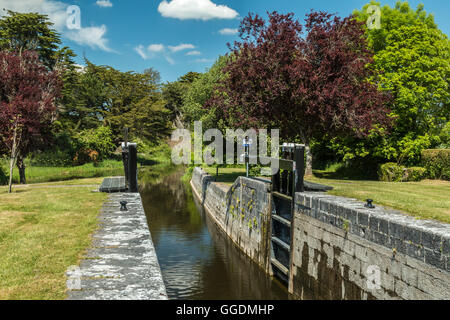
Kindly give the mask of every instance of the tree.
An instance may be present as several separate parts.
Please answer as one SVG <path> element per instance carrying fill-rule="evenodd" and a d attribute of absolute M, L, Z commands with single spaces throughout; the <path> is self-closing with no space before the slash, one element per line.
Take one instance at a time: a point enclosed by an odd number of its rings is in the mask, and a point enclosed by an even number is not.
<path fill-rule="evenodd" d="M 31 151 L 41 145 L 48 136 L 48 129 L 54 117 L 56 109 L 55 102 L 59 95 L 61 86 L 58 73 L 47 69 L 40 61 L 37 53 L 28 51 L 18 52 L 0 51 L 0 136 L 2 145 L 11 154 L 9 185 L 9 191 L 11 193 L 13 168 L 18 157 L 22 159 Z M 25 179 L 25 167 L 22 165 L 23 183 Z"/>
<path fill-rule="evenodd" d="M 192 83 L 186 92 L 182 95 L 182 112 L 184 116 L 184 121 L 192 125 L 194 121 L 202 121 L 205 129 L 215 127 L 221 129 L 225 129 L 219 124 L 221 123 L 220 116 L 217 109 L 213 107 L 206 109 L 204 107 L 213 96 L 217 85 L 227 76 L 222 72 L 227 63 L 227 56 L 220 56 L 211 68 L 206 72 L 197 77 Z"/>
<path fill-rule="evenodd" d="M 140 136 L 154 142 L 167 135 L 171 128 L 169 116 L 169 112 L 164 108 L 164 104 L 159 86 L 154 83 L 154 78 L 152 74 L 148 73 L 121 72 L 111 67 L 97 66 L 92 65 L 94 75 L 101 81 L 105 91 L 105 102 L 100 106 L 101 110 L 99 113 L 104 124 L 111 128 L 117 144 L 121 139 L 124 127 L 129 127 L 131 135 Z"/>
<path fill-rule="evenodd" d="M 86 67 L 82 70 L 68 70 L 65 74 L 68 81 L 64 83 L 64 93 L 67 93 L 63 96 L 64 108 L 60 112 L 63 120 L 67 121 L 66 126 L 74 132 L 78 132 L 79 130 L 92 129 L 102 125 L 106 111 L 107 95 L 107 86 L 100 76 L 101 72 L 101 68 L 94 65 L 89 60 L 85 59 Z"/>
<path fill-rule="evenodd" d="M 57 61 L 57 56 L 58 48 L 61 43 L 60 36 L 52 27 L 53 23 L 49 22 L 47 16 L 36 13 L 19 13 L 8 10 L 6 15 L 0 19 L 0 50 L 7 50 L 21 52 L 25 50 L 32 50 L 37 51 L 42 62 L 46 66 L 52 70 Z"/>
<path fill-rule="evenodd" d="M 161 77 L 159 71 L 151 67 L 149 68 L 144 70 L 143 74 L 148 74 L 150 77 L 149 84 L 158 85 L 160 85 L 161 81 Z"/>
<path fill-rule="evenodd" d="M 322 12 L 314 12 L 307 15 L 306 24 L 306 37 L 302 37 L 302 25 L 295 20 L 292 13 L 284 15 L 274 12 L 268 14 L 268 23 L 257 15 L 250 15 L 243 19 L 240 28 L 240 36 L 242 41 L 230 46 L 233 56 L 223 71 L 228 74 L 218 89 L 219 94 L 209 102 L 208 107 L 217 106 L 232 125 L 251 127 L 280 129 L 281 137 L 285 139 L 294 139 L 298 137 L 305 143 L 307 159 L 306 174 L 312 174 L 312 156 L 310 148 L 311 139 L 326 134 L 364 136 L 377 124 L 389 122 L 386 115 L 390 112 L 383 106 L 388 98 L 377 91 L 377 86 L 366 80 L 374 73 L 365 66 L 372 61 L 364 36 L 362 24 L 351 17 L 341 18 Z"/>
<path fill-rule="evenodd" d="M 419 162 L 421 152 L 424 148 L 433 147 L 446 142 L 440 140 L 440 133 L 449 121 L 450 105 L 449 75 L 450 71 L 450 43 L 447 36 L 440 31 L 434 21 L 433 16 L 426 13 L 423 5 L 419 5 L 415 11 L 407 3 L 398 1 L 393 9 L 387 5 L 381 8 L 381 29 L 366 29 L 366 35 L 370 46 L 375 52 L 373 67 L 376 73 L 380 75 L 379 82 L 379 88 L 384 91 L 390 91 L 393 97 L 392 114 L 396 119 L 392 130 L 389 135 L 373 134 L 369 140 L 350 141 L 347 157 L 352 157 L 369 153 L 380 158 L 389 160 L 394 159 L 400 163 L 413 164 Z M 368 17 L 367 10 L 368 4 L 360 11 L 354 11 L 359 21 L 366 21 Z M 376 2 L 370 3 L 374 5 L 380 5 Z"/>
<path fill-rule="evenodd" d="M 187 92 L 191 86 L 193 82 L 202 75 L 199 73 L 193 72 L 189 72 L 182 76 L 176 81 L 168 83 L 163 86 L 162 92 L 163 98 L 166 102 L 166 109 L 170 110 L 171 114 L 171 119 L 173 123 L 174 121 L 176 127 L 183 127 L 184 125 L 183 104 L 184 106 L 184 96 Z"/>

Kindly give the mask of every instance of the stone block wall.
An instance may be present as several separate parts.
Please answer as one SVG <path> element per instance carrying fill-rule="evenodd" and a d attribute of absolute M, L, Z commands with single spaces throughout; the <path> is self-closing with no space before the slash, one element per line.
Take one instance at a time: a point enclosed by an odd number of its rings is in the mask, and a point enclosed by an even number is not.
<path fill-rule="evenodd" d="M 289 285 L 290 292 L 302 299 L 450 299 L 450 225 L 426 220 L 418 220 L 403 213 L 378 206 L 374 209 L 367 209 L 362 202 L 351 199 L 329 195 L 324 193 L 305 192 L 296 194 L 295 200 L 293 241 L 291 245 L 293 256 Z M 213 182 L 214 178 L 197 167 L 193 173 L 191 184 L 195 195 L 202 202 L 203 207 L 221 229 L 249 256 L 269 273 L 270 268 L 270 184 L 242 177 L 238 178 L 231 188 L 221 184 Z"/>
<path fill-rule="evenodd" d="M 293 292 L 303 298 L 348 299 L 450 299 L 449 247 L 450 228 L 448 224 L 422 220 L 417 220 L 398 211 L 386 209 L 378 206 L 374 209 L 367 209 L 362 202 L 342 197 L 307 192 L 296 194 L 294 225 L 294 248 L 292 279 Z"/>
<path fill-rule="evenodd" d="M 243 177 L 239 177 L 231 187 L 221 184 L 213 182 L 213 178 L 199 168 L 195 168 L 193 172 L 191 183 L 193 187 L 194 193 L 201 201 L 204 208 L 222 230 L 254 261 L 265 269 L 269 268 L 269 259 L 270 249 L 268 236 L 270 227 L 269 202 L 269 185 L 265 183 Z"/>

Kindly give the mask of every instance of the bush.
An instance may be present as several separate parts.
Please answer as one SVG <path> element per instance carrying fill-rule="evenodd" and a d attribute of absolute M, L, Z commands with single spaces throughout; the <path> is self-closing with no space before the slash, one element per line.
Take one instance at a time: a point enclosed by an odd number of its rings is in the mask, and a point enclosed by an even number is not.
<path fill-rule="evenodd" d="M 72 152 L 69 150 L 64 150 L 57 149 L 53 150 L 50 150 L 42 152 L 36 152 L 31 155 L 30 159 L 30 163 L 32 166 L 49 167 L 66 167 L 72 165 Z"/>
<path fill-rule="evenodd" d="M 398 182 L 402 181 L 403 173 L 403 168 L 398 165 L 395 163 L 387 163 L 380 165 L 380 167 L 378 173 L 379 178 L 381 181 L 392 182 Z"/>
<path fill-rule="evenodd" d="M 406 168 L 406 170 L 404 170 L 404 173 L 402 181 L 407 181 L 411 182 L 416 181 L 420 181 L 426 178 L 427 176 L 426 172 L 427 170 L 425 168 L 421 167 L 409 167 L 411 168 Z"/>
<path fill-rule="evenodd" d="M 422 162 L 427 171 L 427 176 L 431 179 L 437 179 L 450 180 L 450 149 L 431 149 L 422 151 Z"/>
<path fill-rule="evenodd" d="M 420 181 L 426 178 L 426 169 L 421 167 L 414 167 L 406 168 L 399 165 L 395 163 L 386 163 L 381 165 L 378 172 L 379 178 L 381 181 L 392 182 L 405 182 Z"/>
<path fill-rule="evenodd" d="M 99 128 L 93 129 L 84 130 L 79 133 L 76 138 L 78 142 L 78 154 L 83 150 L 92 150 L 97 152 L 99 161 L 109 158 L 112 154 L 116 148 L 113 142 L 112 133 L 111 128 L 104 126 L 100 126 Z"/>

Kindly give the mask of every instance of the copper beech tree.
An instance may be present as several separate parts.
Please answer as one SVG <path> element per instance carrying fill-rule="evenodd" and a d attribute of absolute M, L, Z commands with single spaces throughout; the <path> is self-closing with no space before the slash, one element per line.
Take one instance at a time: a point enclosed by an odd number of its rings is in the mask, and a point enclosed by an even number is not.
<path fill-rule="evenodd" d="M 307 161 L 306 174 L 312 174 L 312 156 L 310 148 L 311 139 L 322 136 L 325 132 L 331 135 L 365 135 L 377 124 L 387 125 L 389 121 L 387 104 L 389 97 L 377 90 L 377 85 L 368 81 L 374 74 L 368 66 L 372 61 L 372 54 L 367 48 L 362 24 L 351 17 L 342 18 L 323 12 L 313 12 L 307 15 L 304 36 L 302 24 L 295 19 L 293 14 L 281 14 L 268 12 L 268 22 L 259 16 L 250 14 L 241 21 L 240 32 L 241 41 L 230 45 L 231 53 L 224 71 L 228 75 L 218 86 L 215 96 L 208 102 L 208 106 L 215 106 L 231 126 L 280 129 L 281 137 L 286 139 L 301 140 L 306 146 Z"/>
<path fill-rule="evenodd" d="M 11 192 L 13 168 L 18 158 L 23 159 L 28 153 L 42 144 L 49 135 L 49 129 L 56 111 L 56 100 L 59 96 L 61 88 L 61 81 L 57 72 L 48 70 L 40 61 L 38 54 L 32 51 L 15 52 L 9 51 L 0 51 L 0 141 L 3 150 L 7 151 L 10 155 L 9 192 Z"/>

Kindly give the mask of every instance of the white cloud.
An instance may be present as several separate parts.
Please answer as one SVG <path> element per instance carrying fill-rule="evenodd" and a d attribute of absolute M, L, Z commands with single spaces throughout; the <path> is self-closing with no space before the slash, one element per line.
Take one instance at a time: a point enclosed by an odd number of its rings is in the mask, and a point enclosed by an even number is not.
<path fill-rule="evenodd" d="M 236 35 L 238 33 L 238 29 L 226 28 L 222 29 L 218 32 L 222 35 Z"/>
<path fill-rule="evenodd" d="M 155 52 L 155 53 L 164 51 L 165 47 L 163 44 L 152 44 L 150 45 L 149 45 L 147 49 L 151 52 Z"/>
<path fill-rule="evenodd" d="M 219 19 L 235 19 L 239 14 L 234 10 L 224 5 L 218 5 L 209 0 L 173 0 L 169 2 L 165 0 L 158 5 L 158 10 L 163 17 L 175 18 L 183 20 L 186 19 L 198 19 L 202 20 Z"/>
<path fill-rule="evenodd" d="M 186 55 L 188 56 L 192 56 L 201 55 L 201 52 L 197 51 L 194 50 L 194 51 L 187 52 Z"/>
<path fill-rule="evenodd" d="M 148 59 L 148 57 L 145 51 L 145 49 L 143 45 L 140 45 L 134 48 L 134 49 L 144 60 Z"/>
<path fill-rule="evenodd" d="M 107 30 L 106 25 L 87 27 L 76 30 L 76 29 L 71 30 L 67 28 L 66 22 L 68 17 L 66 11 L 69 5 L 60 1 L 54 0 L 0 0 L 0 16 L 7 14 L 3 9 L 10 10 L 23 13 L 28 12 L 36 12 L 48 15 L 50 21 L 54 23 L 54 27 L 62 36 L 71 40 L 80 45 L 86 45 L 94 49 L 99 49 L 110 52 L 114 51 L 108 47 L 108 41 L 105 37 Z M 80 13 L 83 17 L 83 12 Z"/>
<path fill-rule="evenodd" d="M 198 63 L 210 63 L 215 61 L 212 59 L 208 59 L 204 58 L 202 59 L 196 59 L 195 62 Z"/>
<path fill-rule="evenodd" d="M 48 15 L 51 22 L 55 23 L 54 27 L 59 31 L 62 31 L 65 26 L 67 17 L 66 12 L 68 5 L 60 1 L 46 0 L 0 0 L 0 17 L 7 14 L 6 10 L 10 10 L 23 13 L 30 12 L 37 12 Z"/>
<path fill-rule="evenodd" d="M 109 1 L 111 0 L 97 0 L 96 3 L 97 6 L 104 7 L 113 7 L 113 4 Z"/>
<path fill-rule="evenodd" d="M 177 46 L 169 46 L 168 48 L 173 52 L 177 52 L 190 49 L 195 49 L 195 46 L 191 44 L 181 44 Z"/>
<path fill-rule="evenodd" d="M 166 56 L 165 58 L 168 63 L 172 65 L 176 64 L 175 63 L 175 62 L 170 56 Z"/>

